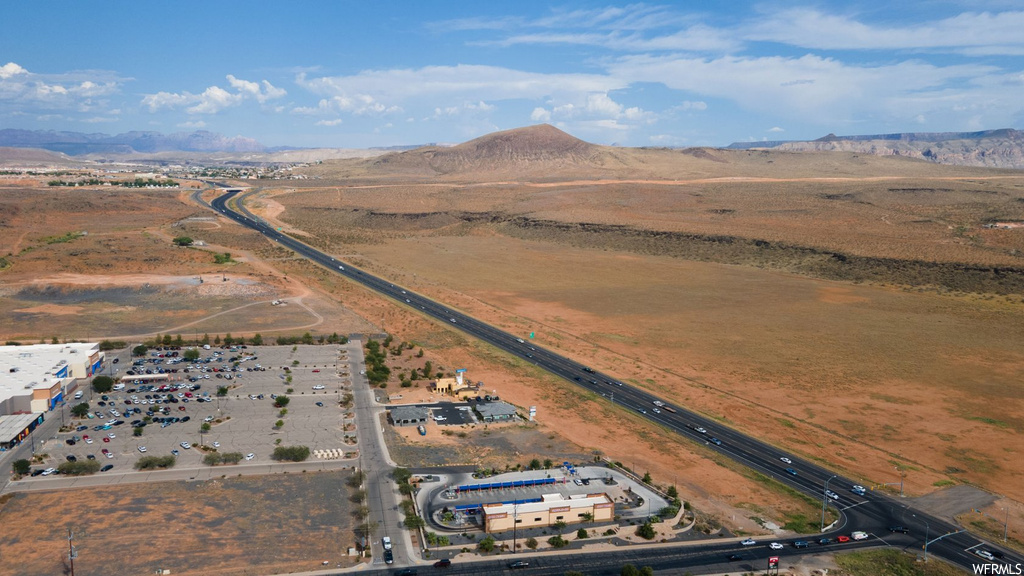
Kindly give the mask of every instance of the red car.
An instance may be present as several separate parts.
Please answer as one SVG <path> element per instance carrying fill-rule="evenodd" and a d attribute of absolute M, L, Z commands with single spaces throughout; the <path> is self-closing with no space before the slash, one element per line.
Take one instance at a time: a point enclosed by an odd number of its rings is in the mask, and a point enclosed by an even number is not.
<path fill-rule="evenodd" d="M 108 443 L 110 442 L 110 438 L 108 437 L 104 437 L 102 438 L 103 442 Z"/>
<path fill-rule="evenodd" d="M 846 543 L 851 541 L 849 540 L 851 540 L 849 536 L 841 535 L 837 537 L 837 541 L 840 543 Z"/>
<path fill-rule="evenodd" d="M 319 373 L 320 371 L 319 369 L 315 369 L 311 372 L 315 373 Z"/>

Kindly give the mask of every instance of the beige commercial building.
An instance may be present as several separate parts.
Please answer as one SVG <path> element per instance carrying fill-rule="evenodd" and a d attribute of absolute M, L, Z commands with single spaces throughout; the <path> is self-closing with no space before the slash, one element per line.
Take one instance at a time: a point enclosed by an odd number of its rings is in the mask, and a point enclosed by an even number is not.
<path fill-rule="evenodd" d="M 46 344 L 23 346 L 0 346 L 0 414 L 18 414 L 46 412 L 54 409 L 68 394 L 69 388 L 76 379 L 88 378 L 99 372 L 104 357 L 97 343 L 72 343 L 68 344 Z"/>
<path fill-rule="evenodd" d="M 515 526 L 520 529 L 525 528 L 551 526 L 560 521 L 569 524 L 583 522 L 588 513 L 592 518 L 586 521 L 603 522 L 614 520 L 614 504 L 610 497 L 604 493 L 582 495 L 573 495 L 566 498 L 559 494 L 547 494 L 542 496 L 542 501 L 513 504 L 496 503 L 482 505 L 482 513 L 485 521 L 484 526 L 485 532 L 500 532 L 510 530 Z"/>

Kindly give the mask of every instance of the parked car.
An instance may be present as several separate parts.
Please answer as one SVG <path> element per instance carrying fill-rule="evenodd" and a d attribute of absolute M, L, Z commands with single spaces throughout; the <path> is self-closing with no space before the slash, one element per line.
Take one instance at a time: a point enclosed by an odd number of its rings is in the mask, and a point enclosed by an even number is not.
<path fill-rule="evenodd" d="M 108 465 L 104 465 L 100 470 L 101 472 L 105 472 L 110 470 L 113 469 L 114 466 L 111 464 L 106 464 Z"/>
<path fill-rule="evenodd" d="M 246 455 L 245 458 L 248 461 L 250 461 L 255 458 L 255 454 L 254 453 L 250 453 Z"/>
<path fill-rule="evenodd" d="M 138 450 L 141 453 L 145 453 L 147 450 L 148 449 L 144 446 L 140 446 L 139 445 Z"/>

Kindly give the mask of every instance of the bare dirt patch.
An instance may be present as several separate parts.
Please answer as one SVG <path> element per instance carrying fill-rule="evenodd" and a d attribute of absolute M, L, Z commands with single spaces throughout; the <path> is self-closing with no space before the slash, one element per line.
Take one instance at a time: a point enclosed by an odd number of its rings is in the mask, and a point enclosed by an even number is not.
<path fill-rule="evenodd" d="M 326 472 L 262 477 L 247 476 L 202 482 L 161 482 L 82 490 L 18 494 L 0 506 L 0 517 L 7 535 L 0 542 L 0 573 L 11 576 L 58 573 L 64 570 L 68 527 L 74 531 L 79 556 L 75 563 L 75 574 L 94 575 L 116 573 L 152 573 L 158 569 L 170 570 L 172 574 L 217 574 L 226 576 L 252 573 L 275 573 L 320 569 L 322 560 L 347 567 L 353 564 L 344 551 L 354 544 L 353 523 L 344 472 Z"/>

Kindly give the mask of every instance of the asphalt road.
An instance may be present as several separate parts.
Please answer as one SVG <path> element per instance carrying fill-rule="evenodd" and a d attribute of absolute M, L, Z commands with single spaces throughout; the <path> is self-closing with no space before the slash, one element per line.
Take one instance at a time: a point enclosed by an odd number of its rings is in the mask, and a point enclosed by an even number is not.
<path fill-rule="evenodd" d="M 793 457 L 766 443 L 726 427 L 720 423 L 646 392 L 621 383 L 611 377 L 453 309 L 445 305 L 361 270 L 298 241 L 266 224 L 238 202 L 239 212 L 229 209 L 226 203 L 240 192 L 224 184 L 208 183 L 229 190 L 215 199 L 210 207 L 225 216 L 310 260 L 419 312 L 448 323 L 455 328 L 580 386 L 594 391 L 668 429 L 699 443 L 760 473 L 815 498 L 823 499 L 826 480 L 829 488 L 840 495 L 838 501 L 831 503 L 842 513 L 834 531 L 848 534 L 856 529 L 891 540 L 887 527 L 893 525 L 909 527 L 910 534 L 892 540 L 906 543 L 910 548 L 923 549 L 926 537 L 930 538 L 927 554 L 940 557 L 969 571 L 973 564 L 984 562 L 973 552 L 980 548 L 991 550 L 999 548 L 967 533 L 954 534 L 960 528 L 944 520 L 910 508 L 902 500 L 877 492 L 868 492 L 866 496 L 858 496 L 849 491 L 854 482 L 812 462 Z M 1001 550 L 1005 556 L 999 563 L 1024 565 L 1024 557 Z M 703 565 L 698 558 L 691 567 L 722 563 L 715 555 L 707 557 Z M 655 411 L 655 401 L 664 402 L 664 406 Z M 807 552 L 788 548 L 787 554 Z M 781 462 L 782 457 L 791 458 L 792 464 Z M 204 205 L 197 192 L 192 197 Z M 779 541 L 787 544 L 800 538 Z M 786 468 L 792 468 L 797 474 L 787 473 Z M 936 541 L 937 536 L 951 534 Z"/>

